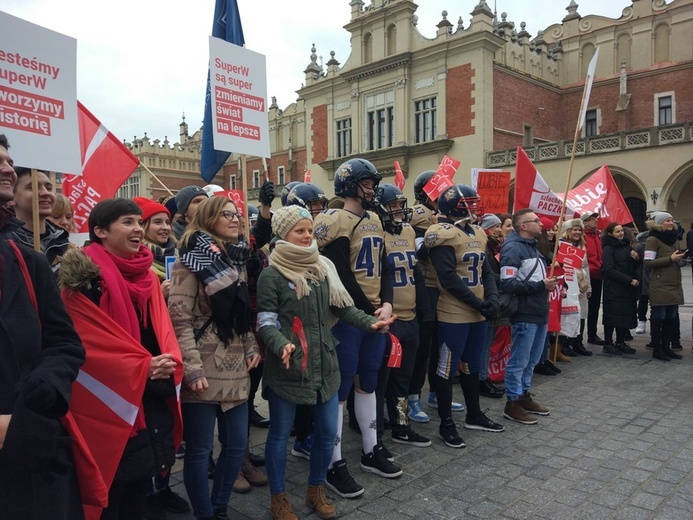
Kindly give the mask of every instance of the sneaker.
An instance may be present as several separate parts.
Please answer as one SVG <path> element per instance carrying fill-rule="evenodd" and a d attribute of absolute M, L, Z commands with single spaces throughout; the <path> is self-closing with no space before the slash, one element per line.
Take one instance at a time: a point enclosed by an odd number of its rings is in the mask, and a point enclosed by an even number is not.
<path fill-rule="evenodd" d="M 468 413 L 464 425 L 463 425 L 465 429 L 476 430 L 491 432 L 500 432 L 504 431 L 504 426 L 494 422 L 488 418 L 485 414 L 488 410 L 486 410 L 474 419 L 470 418 Z"/>
<path fill-rule="evenodd" d="M 530 414 L 520 405 L 519 400 L 508 400 L 505 407 L 503 417 L 516 422 L 527 425 L 533 425 L 538 423 L 538 420 Z"/>
<path fill-rule="evenodd" d="M 391 462 L 394 462 L 394 456 L 385 445 L 382 440 L 382 438 L 378 437 L 378 444 L 383 447 L 382 448 L 383 451 L 386 459 Z"/>
<path fill-rule="evenodd" d="M 466 444 L 462 437 L 458 433 L 455 423 L 449 420 L 440 424 L 442 425 L 439 428 L 439 433 L 440 437 L 444 440 L 445 444 L 453 448 L 462 448 L 466 447 Z"/>
<path fill-rule="evenodd" d="M 588 338 L 588 342 L 589 344 L 598 345 L 603 345 L 605 344 L 604 340 L 597 335 Z"/>
<path fill-rule="evenodd" d="M 617 349 L 623 354 L 635 354 L 636 350 L 628 345 L 627 343 L 623 342 L 621 343 L 616 343 L 613 347 Z"/>
<path fill-rule="evenodd" d="M 362 454 L 361 461 L 361 469 L 365 471 L 377 474 L 386 478 L 396 478 L 402 475 L 403 473 L 401 468 L 388 460 L 385 452 L 384 452 L 382 444 L 376 444 L 371 453 L 367 454 Z"/>
<path fill-rule="evenodd" d="M 681 351 L 683 350 L 683 346 L 681 344 L 679 340 L 676 340 L 671 342 L 670 350 L 675 351 Z"/>
<path fill-rule="evenodd" d="M 190 507 L 187 501 L 182 497 L 176 493 L 169 487 L 156 495 L 159 499 L 162 508 L 168 512 L 179 514 L 184 513 L 190 510 Z"/>
<path fill-rule="evenodd" d="M 494 383 L 490 379 L 486 379 L 479 382 L 480 388 L 480 395 L 492 398 L 501 398 L 504 394 L 503 390 L 501 389 Z"/>
<path fill-rule="evenodd" d="M 175 454 L 175 458 L 178 459 L 183 459 L 185 455 L 185 443 L 181 442 L 178 449 Z"/>
<path fill-rule="evenodd" d="M 576 342 L 573 346 L 573 350 L 578 354 L 584 356 L 592 356 L 593 354 L 591 351 L 587 350 L 581 342 Z M 588 340 L 588 343 L 599 344 L 603 345 L 604 341 L 598 338 L 593 338 L 593 342 Z M 592 343 L 598 340 L 602 343 Z"/>
<path fill-rule="evenodd" d="M 313 441 L 314 439 L 313 434 L 309 434 L 301 443 L 297 437 L 291 450 L 291 454 L 297 457 L 302 458 L 306 460 L 310 460 L 310 456 L 313 445 Z"/>
<path fill-rule="evenodd" d="M 410 427 L 407 427 L 400 430 L 393 430 L 391 434 L 393 442 L 397 443 L 410 445 L 420 447 L 427 447 L 432 445 L 431 440 L 417 433 Z"/>
<path fill-rule="evenodd" d="M 341 459 L 333 464 L 333 467 L 327 470 L 325 485 L 338 495 L 344 498 L 356 498 L 364 493 L 364 488 L 356 482 L 350 474 L 347 467 L 347 463 L 345 459 Z"/>
<path fill-rule="evenodd" d="M 270 424 L 270 419 L 264 417 L 253 407 L 250 413 L 250 417 L 249 417 L 251 425 L 260 428 L 269 428 Z"/>
<path fill-rule="evenodd" d="M 544 361 L 544 363 L 546 366 L 557 374 L 559 374 L 563 371 L 561 369 L 556 366 L 548 359 Z"/>
<path fill-rule="evenodd" d="M 411 421 L 419 423 L 426 423 L 430 422 L 429 416 L 422 410 L 421 406 L 420 399 L 408 399 L 408 416 Z"/>
<path fill-rule="evenodd" d="M 533 373 L 537 374 L 549 376 L 555 376 L 558 374 L 550 368 L 544 363 L 546 362 L 541 362 L 534 366 Z"/>
<path fill-rule="evenodd" d="M 543 416 L 547 416 L 551 413 L 549 409 L 540 405 L 533 400 L 531 392 L 525 392 L 518 400 L 518 402 L 523 409 L 529 413 Z"/>
<path fill-rule="evenodd" d="M 430 392 L 428 399 L 428 405 L 433 408 L 438 408 L 437 397 L 436 392 Z M 464 404 L 458 403 L 453 401 L 451 405 L 451 412 L 461 412 L 465 410 Z"/>
<path fill-rule="evenodd" d="M 608 355 L 621 355 L 623 352 L 614 345 L 609 343 L 608 343 L 604 345 L 602 349 L 602 353 Z"/>
<path fill-rule="evenodd" d="M 646 321 L 638 321 L 637 328 L 636 326 L 635 333 L 638 334 L 644 334 L 646 331 Z"/>

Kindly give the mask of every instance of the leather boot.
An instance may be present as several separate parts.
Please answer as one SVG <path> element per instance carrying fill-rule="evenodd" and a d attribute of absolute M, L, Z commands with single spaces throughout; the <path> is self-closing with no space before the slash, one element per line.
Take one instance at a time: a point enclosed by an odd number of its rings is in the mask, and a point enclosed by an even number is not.
<path fill-rule="evenodd" d="M 322 519 L 331 519 L 336 517 L 336 511 L 333 505 L 328 500 L 325 494 L 324 485 L 314 486 L 309 485 L 307 490 L 306 501 L 306 506 L 315 511 L 317 516 Z"/>
<path fill-rule="evenodd" d="M 679 326 L 679 319 L 667 319 L 663 321 L 662 330 L 662 340 L 661 338 L 662 351 L 667 357 L 674 359 L 682 359 L 682 355 L 675 352 L 671 349 L 670 345 L 672 338 L 675 334 L 675 330 L 674 328 Z"/>
<path fill-rule="evenodd" d="M 267 484 L 268 480 L 265 474 L 251 463 L 248 448 L 246 451 L 239 474 L 252 486 L 263 486 Z"/>
<path fill-rule="evenodd" d="M 650 324 L 651 344 L 653 348 L 652 358 L 665 361 L 669 361 L 672 359 L 665 354 L 662 348 L 662 331 L 664 320 L 656 320 L 652 319 Z"/>
<path fill-rule="evenodd" d="M 298 518 L 293 511 L 292 507 L 288 499 L 286 492 L 281 492 L 283 493 L 271 496 L 271 512 L 273 520 L 298 520 Z"/>
<path fill-rule="evenodd" d="M 550 353 L 551 351 L 550 357 L 555 359 L 558 362 L 563 362 L 568 363 L 572 360 L 567 356 L 564 355 L 561 351 L 560 346 L 557 348 L 555 343 L 550 343 Z"/>

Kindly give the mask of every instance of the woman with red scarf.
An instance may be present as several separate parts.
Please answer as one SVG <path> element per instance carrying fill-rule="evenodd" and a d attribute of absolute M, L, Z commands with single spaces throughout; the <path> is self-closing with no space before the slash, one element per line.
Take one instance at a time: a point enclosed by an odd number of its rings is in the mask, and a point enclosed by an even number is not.
<path fill-rule="evenodd" d="M 87 360 L 82 370 L 90 379 L 77 379 L 100 399 L 98 403 L 125 420 L 126 428 L 117 431 L 112 426 L 102 431 L 107 440 L 85 430 L 85 438 L 109 488 L 108 505 L 100 518 L 130 520 L 143 518 L 145 495 L 150 479 L 157 473 L 167 471 L 175 461 L 175 450 L 180 440 L 181 422 L 175 388 L 183 376 L 179 350 L 157 277 L 151 270 L 153 259 L 152 252 L 143 244 L 142 211 L 132 200 L 116 198 L 102 201 L 94 207 L 89 217 L 89 229 L 91 244 L 82 251 L 72 250 L 64 258 L 60 278 L 66 307 L 85 345 Z M 93 412 L 87 402 L 82 410 L 76 394 L 72 410 L 76 415 Z M 124 401 L 131 402 L 140 402 L 128 415 L 122 412 Z M 106 450 L 118 461 L 101 459 L 99 454 Z"/>

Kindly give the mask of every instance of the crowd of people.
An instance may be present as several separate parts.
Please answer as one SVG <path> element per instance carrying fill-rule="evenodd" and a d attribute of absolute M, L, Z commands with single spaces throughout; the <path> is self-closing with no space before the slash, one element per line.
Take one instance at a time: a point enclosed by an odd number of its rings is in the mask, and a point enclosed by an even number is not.
<path fill-rule="evenodd" d="M 131 428 L 119 444 L 101 519 L 162 519 L 169 512 L 192 511 L 198 519 L 225 519 L 232 494 L 269 483 L 271 516 L 279 520 L 297 519 L 285 489 L 287 453 L 310 461 L 305 503 L 320 519 L 338 516 L 325 490 L 349 500 L 365 493 L 348 464 L 384 478 L 399 478 L 404 472 L 387 445 L 391 443 L 426 448 L 434 441 L 415 431 L 413 424 L 430 422 L 429 411 L 438 412 L 440 441 L 453 449 L 466 447 L 453 414 L 464 412 L 463 429 L 499 434 L 506 428 L 487 415 L 480 398 L 505 398 L 504 419 L 525 425 L 535 424 L 551 410 L 533 399 L 533 374 L 555 376 L 572 355 L 593 355 L 582 341 L 586 322 L 588 344 L 599 345 L 607 356 L 634 354 L 628 343 L 631 329 L 644 334 L 649 301 L 652 356 L 658 360 L 681 359 L 678 308 L 683 302 L 680 270 L 686 259 L 679 226 L 667 212 L 655 212 L 640 235 L 617 223 L 599 226 L 597 213 L 568 219 L 560 226 L 528 209 L 502 215 L 484 214 L 475 189 L 455 183 L 432 200 L 423 189 L 436 172 L 424 171 L 414 181 L 415 204 L 411 207 L 399 187 L 385 183 L 374 165 L 365 159 L 349 159 L 335 171 L 333 200 L 314 183 L 290 183 L 281 191 L 281 207 L 271 210 L 276 191 L 269 180 L 260 188 L 259 207 L 248 207 L 250 221 L 229 198 L 213 196 L 216 187 L 189 186 L 162 200 L 113 198 L 100 201 L 89 214 L 89 243 L 81 248 L 70 243 L 74 215 L 68 199 L 56 193 L 48 176 L 39 172 L 39 193 L 31 193 L 31 171 L 13 166 L 6 137 L 0 135 L 0 253 L 2 362 L 0 366 L 0 498 L 5 513 L 17 518 L 83 518 L 80 476 L 71 463 L 70 441 L 64 418 L 71 406 L 71 388 L 83 365 L 92 367 L 102 349 L 120 349 L 134 360 L 127 366 L 107 369 L 139 390 L 140 401 L 131 415 Z M 491 348 L 502 333 L 511 339 L 504 379 L 492 381 L 489 369 Z M 183 456 L 183 480 L 190 504 L 169 488 L 170 470 L 178 456 Z M 360 459 L 342 449 L 344 416 L 361 437 Z M 249 450 L 249 426 L 268 427 L 264 457 Z M 261 417 L 253 403 L 259 389 L 269 405 L 269 418 Z M 40 229 L 33 229 L 32 197 L 38 197 Z M 453 385 L 459 383 L 465 403 L 453 402 Z M 566 261 L 565 247 L 572 249 L 579 261 Z M 38 231 L 41 254 L 30 251 Z M 604 339 L 596 333 L 601 311 Z M 421 399 L 427 378 L 430 393 Z"/>

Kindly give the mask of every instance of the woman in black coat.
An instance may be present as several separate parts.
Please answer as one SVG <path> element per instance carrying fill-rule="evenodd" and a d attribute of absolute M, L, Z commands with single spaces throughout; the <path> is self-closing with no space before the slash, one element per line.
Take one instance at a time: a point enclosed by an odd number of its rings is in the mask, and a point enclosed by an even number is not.
<path fill-rule="evenodd" d="M 614 355 L 635 353 L 635 349 L 628 346 L 625 342 L 625 337 L 629 329 L 636 327 L 637 323 L 637 299 L 639 282 L 637 267 L 640 262 L 640 256 L 630 247 L 630 241 L 624 238 L 624 231 L 622 225 L 612 221 L 607 227 L 602 241 L 603 251 L 602 259 L 603 287 L 603 321 L 605 336 L 604 353 Z M 616 328 L 616 345 L 613 344 L 613 332 Z"/>

